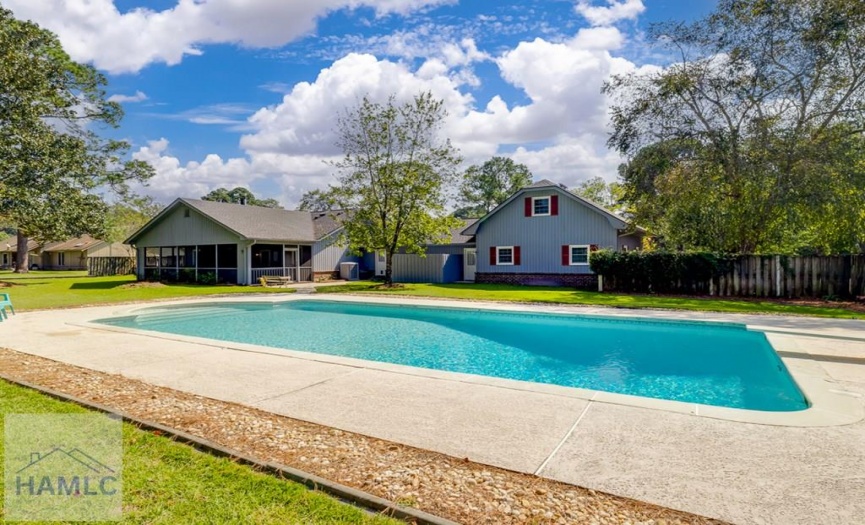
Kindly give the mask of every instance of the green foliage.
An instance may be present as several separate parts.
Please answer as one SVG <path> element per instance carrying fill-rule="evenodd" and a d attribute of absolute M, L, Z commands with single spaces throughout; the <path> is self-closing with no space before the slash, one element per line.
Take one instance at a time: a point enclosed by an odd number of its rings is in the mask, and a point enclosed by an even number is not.
<path fill-rule="evenodd" d="M 278 201 L 274 199 L 259 199 L 248 189 L 241 187 L 237 187 L 231 190 L 224 188 L 219 188 L 212 191 L 206 195 L 202 196 L 202 200 L 218 202 L 230 203 L 271 208 L 281 208 Z"/>
<path fill-rule="evenodd" d="M 733 260 L 729 257 L 705 252 L 633 251 L 623 252 L 607 250 L 592 253 L 590 260 L 590 268 L 596 273 L 602 276 L 612 288 L 618 291 L 650 293 L 666 293 L 679 292 L 682 288 L 703 291 L 702 287 L 707 281 L 728 271 Z"/>
<path fill-rule="evenodd" d="M 122 242 L 158 214 L 163 207 L 154 201 L 152 197 L 139 197 L 135 196 L 113 204 L 108 207 L 106 218 L 106 234 L 102 239 L 111 242 Z"/>
<path fill-rule="evenodd" d="M 459 221 L 445 214 L 446 192 L 455 179 L 460 158 L 449 140 L 438 137 L 446 113 L 442 101 L 433 99 L 431 93 L 422 93 L 407 103 L 397 104 L 392 96 L 384 105 L 364 98 L 358 107 L 343 114 L 339 121 L 339 145 L 345 154 L 343 160 L 334 165 L 339 170 L 338 183 L 328 192 L 336 208 L 352 210 L 352 220 L 346 222 L 342 235 L 352 251 L 384 251 L 386 255 L 385 282 L 392 285 L 392 261 L 394 253 L 401 249 L 423 256 L 425 244 L 443 241 L 449 237 L 450 229 L 459 226 Z"/>
<path fill-rule="evenodd" d="M 315 212 L 331 210 L 333 207 L 332 199 L 327 191 L 319 189 L 315 189 L 307 192 L 302 195 L 301 200 L 297 208 L 298 211 L 302 211 Z"/>
<path fill-rule="evenodd" d="M 532 174 L 525 165 L 516 163 L 510 158 L 496 156 L 480 165 L 472 165 L 466 170 L 460 190 L 460 199 L 463 205 L 453 215 L 460 218 L 475 218 L 483 216 L 505 200 L 518 190 L 532 183 Z"/>
<path fill-rule="evenodd" d="M 146 181 L 153 174 L 152 168 L 143 162 L 123 160 L 130 147 L 126 142 L 102 139 L 93 131 L 98 125 L 117 126 L 122 116 L 121 106 L 107 100 L 104 88 L 107 80 L 92 67 L 72 62 L 54 35 L 32 23 L 16 20 L 10 11 L 0 7 L 0 215 L 17 227 L 20 237 L 48 241 L 89 233 L 96 236 L 104 236 L 107 207 L 99 195 L 100 191 L 110 190 L 122 197 L 129 196 L 128 181 Z M 26 271 L 28 253 L 19 251 L 16 265 L 19 271 Z"/>
<path fill-rule="evenodd" d="M 673 63 L 662 71 L 615 76 L 603 89 L 613 98 L 611 147 L 632 159 L 622 170 L 625 199 L 635 220 L 674 243 L 693 249 L 750 253 L 780 252 L 793 253 L 816 243 L 821 251 L 851 251 L 865 240 L 865 231 L 857 225 L 865 207 L 865 182 L 861 163 L 865 100 L 865 3 L 837 0 L 720 0 L 714 14 L 690 24 L 668 23 L 652 27 L 652 39 L 669 52 Z M 842 227 L 829 222 L 841 217 Z"/>
<path fill-rule="evenodd" d="M 577 186 L 569 189 L 569 191 L 579 196 L 589 200 L 613 212 L 621 212 L 624 208 L 622 203 L 623 191 L 622 185 L 616 182 L 607 183 L 602 177 L 597 176 L 581 183 Z"/>

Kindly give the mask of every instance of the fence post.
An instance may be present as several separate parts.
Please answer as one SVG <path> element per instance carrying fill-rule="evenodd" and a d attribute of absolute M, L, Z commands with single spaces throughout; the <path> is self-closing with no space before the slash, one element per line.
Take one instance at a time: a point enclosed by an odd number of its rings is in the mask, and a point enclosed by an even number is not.
<path fill-rule="evenodd" d="M 780 256 L 776 254 L 774 258 L 775 260 L 775 279 L 776 297 L 781 297 L 782 293 L 781 286 L 782 281 L 781 276 L 781 269 Z"/>
<path fill-rule="evenodd" d="M 598 292 L 603 292 L 603 276 L 599 274 L 598 277 Z"/>

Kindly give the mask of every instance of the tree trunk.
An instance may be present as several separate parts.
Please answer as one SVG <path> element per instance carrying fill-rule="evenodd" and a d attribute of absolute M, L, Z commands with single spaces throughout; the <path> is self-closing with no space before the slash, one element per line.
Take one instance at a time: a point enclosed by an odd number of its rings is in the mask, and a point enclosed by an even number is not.
<path fill-rule="evenodd" d="M 27 236 L 20 231 L 17 233 L 17 245 L 16 250 L 15 273 L 27 273 L 29 270 L 29 254 L 27 248 L 29 240 Z"/>
<path fill-rule="evenodd" d="M 393 286 L 392 267 L 393 253 L 391 250 L 387 250 L 386 255 L 385 283 L 385 286 L 389 287 Z"/>

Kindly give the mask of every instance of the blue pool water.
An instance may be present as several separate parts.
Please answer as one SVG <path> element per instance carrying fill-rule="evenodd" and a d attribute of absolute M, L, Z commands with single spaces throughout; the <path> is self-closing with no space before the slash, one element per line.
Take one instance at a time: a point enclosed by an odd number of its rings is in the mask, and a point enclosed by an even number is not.
<path fill-rule="evenodd" d="M 307 300 L 274 304 L 247 303 L 155 308 L 133 316 L 99 320 L 110 325 L 320 353 L 434 369 L 705 404 L 768 411 L 792 411 L 805 409 L 809 405 L 763 334 L 732 325 L 469 310 Z"/>

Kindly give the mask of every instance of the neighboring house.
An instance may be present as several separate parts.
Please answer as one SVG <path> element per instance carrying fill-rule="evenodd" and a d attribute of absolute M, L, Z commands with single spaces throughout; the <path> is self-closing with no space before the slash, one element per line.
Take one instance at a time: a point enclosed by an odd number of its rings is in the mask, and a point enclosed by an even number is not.
<path fill-rule="evenodd" d="M 548 180 L 542 180 L 518 191 L 497 207 L 463 231 L 464 235 L 474 237 L 476 249 L 474 281 L 480 283 L 530 284 L 559 285 L 588 288 L 597 286 L 597 276 L 590 270 L 589 262 L 593 251 L 604 248 L 622 250 L 639 248 L 641 244 L 641 233 L 632 231 L 622 218 L 592 202 L 569 192 L 563 187 Z"/>
<path fill-rule="evenodd" d="M 83 236 L 70 239 L 63 241 L 47 243 L 43 247 L 40 268 L 44 270 L 87 270 L 88 249 L 104 243 L 103 242 L 88 235 Z"/>
<path fill-rule="evenodd" d="M 346 247 L 338 243 L 338 236 L 344 216 L 343 212 L 306 212 L 179 198 L 127 239 L 126 243 L 136 246 L 137 274 L 140 279 L 173 280 L 196 282 L 218 282 L 254 285 L 262 276 L 283 276 L 295 281 L 312 281 L 319 277 L 336 276 L 341 262 L 361 262 L 361 258 L 349 254 Z"/>
<path fill-rule="evenodd" d="M 0 241 L 0 268 L 14 268 L 17 249 L 17 236 L 13 236 Z M 40 266 L 40 261 L 41 246 L 37 241 L 29 240 L 28 242 L 29 262 L 30 266 Z"/>

